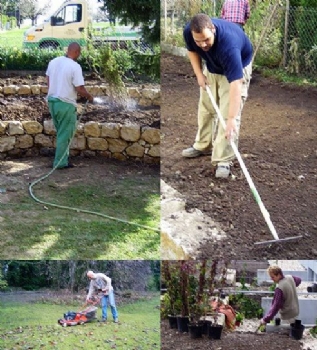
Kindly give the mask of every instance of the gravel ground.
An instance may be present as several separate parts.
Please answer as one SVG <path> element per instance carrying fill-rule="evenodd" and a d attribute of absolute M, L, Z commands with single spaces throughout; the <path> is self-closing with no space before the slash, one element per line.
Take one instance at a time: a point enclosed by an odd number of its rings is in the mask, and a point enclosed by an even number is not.
<path fill-rule="evenodd" d="M 317 338 L 312 337 L 312 336 L 309 332 L 309 328 L 306 328 L 304 332 L 302 339 L 300 341 L 301 346 L 303 350 L 317 350 Z M 259 320 L 257 319 L 245 319 L 242 325 L 236 329 L 236 332 L 243 333 L 253 333 L 259 324 Z"/>

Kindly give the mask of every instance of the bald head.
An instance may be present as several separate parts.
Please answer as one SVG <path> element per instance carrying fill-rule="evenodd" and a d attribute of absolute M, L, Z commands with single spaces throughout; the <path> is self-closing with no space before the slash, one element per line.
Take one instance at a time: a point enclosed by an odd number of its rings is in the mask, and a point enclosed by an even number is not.
<path fill-rule="evenodd" d="M 88 271 L 87 273 L 87 277 L 91 279 L 95 279 L 96 277 L 94 272 L 92 271 Z"/>
<path fill-rule="evenodd" d="M 69 44 L 67 51 L 67 57 L 68 57 L 74 60 L 78 60 L 77 59 L 80 55 L 81 51 L 81 47 L 80 46 L 77 42 L 73 42 Z"/>

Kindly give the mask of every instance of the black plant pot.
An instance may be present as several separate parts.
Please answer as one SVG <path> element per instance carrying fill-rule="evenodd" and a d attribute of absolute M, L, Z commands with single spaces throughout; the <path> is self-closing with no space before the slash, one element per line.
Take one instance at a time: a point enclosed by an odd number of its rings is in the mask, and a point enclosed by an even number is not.
<path fill-rule="evenodd" d="M 280 325 L 281 321 L 281 319 L 279 318 L 275 318 L 275 325 L 278 326 Z"/>
<path fill-rule="evenodd" d="M 201 323 L 189 323 L 188 326 L 189 334 L 191 339 L 201 338 L 203 333 L 202 332 L 203 328 L 203 324 Z"/>
<path fill-rule="evenodd" d="M 300 340 L 302 337 L 305 327 L 304 325 L 297 325 L 296 327 L 296 324 L 291 324 L 290 327 L 291 325 L 290 333 L 290 337 L 297 340 Z"/>
<path fill-rule="evenodd" d="M 317 285 L 315 282 L 312 286 L 312 292 L 316 292 L 315 293 L 317 292 Z"/>
<path fill-rule="evenodd" d="M 212 322 L 209 320 L 203 320 L 202 323 L 202 333 L 207 335 L 208 333 L 208 329 Z"/>
<path fill-rule="evenodd" d="M 211 339 L 221 339 L 221 335 L 223 328 L 223 326 L 221 325 L 210 325 L 208 328 L 208 338 Z"/>
<path fill-rule="evenodd" d="M 301 320 L 295 320 L 294 327 L 297 328 L 301 328 Z"/>
<path fill-rule="evenodd" d="M 170 328 L 177 329 L 177 317 L 172 315 L 168 315 L 168 317 Z"/>
<path fill-rule="evenodd" d="M 307 290 L 308 293 L 312 293 L 313 291 L 313 287 L 312 286 L 308 286 L 307 289 Z"/>
<path fill-rule="evenodd" d="M 184 332 L 188 332 L 188 328 L 189 318 L 188 316 L 182 317 L 184 316 L 177 316 L 177 325 L 178 331 L 184 333 Z"/>

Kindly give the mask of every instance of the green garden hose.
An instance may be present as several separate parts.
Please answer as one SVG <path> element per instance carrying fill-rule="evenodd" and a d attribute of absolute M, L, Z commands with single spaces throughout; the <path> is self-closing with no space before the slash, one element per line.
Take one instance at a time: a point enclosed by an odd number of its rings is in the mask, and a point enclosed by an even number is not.
<path fill-rule="evenodd" d="M 56 204 L 44 201 L 36 197 L 33 192 L 33 188 L 34 186 L 50 176 L 56 169 L 61 161 L 67 153 L 73 138 L 75 135 L 77 128 L 76 128 L 73 134 L 66 150 L 63 156 L 57 164 L 53 168 L 53 169 L 43 176 L 29 184 L 29 193 L 32 198 L 38 203 L 57 208 L 69 210 L 74 211 L 78 213 L 83 213 L 90 214 L 102 217 L 108 219 L 113 220 L 127 224 L 132 225 L 149 230 L 157 232 L 161 231 L 158 229 L 143 225 L 137 223 L 114 217 L 104 214 L 88 210 Z M 87 108 L 88 99 L 84 106 L 83 110 L 78 119 L 77 124 L 78 125 Z"/>

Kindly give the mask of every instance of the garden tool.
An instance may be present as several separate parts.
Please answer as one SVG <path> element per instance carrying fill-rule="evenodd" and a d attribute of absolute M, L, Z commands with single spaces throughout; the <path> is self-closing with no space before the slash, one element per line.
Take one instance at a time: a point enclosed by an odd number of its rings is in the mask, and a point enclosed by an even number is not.
<path fill-rule="evenodd" d="M 249 173 L 239 152 L 237 147 L 232 138 L 229 141 L 232 148 L 237 159 L 246 178 L 251 191 L 257 203 L 274 239 L 269 241 L 259 242 L 253 244 L 265 244 L 278 243 L 288 241 L 296 240 L 302 238 L 302 236 L 297 236 L 280 239 L 272 222 L 269 213 L 266 209 L 257 190 Z M 222 127 L 226 130 L 226 124 L 224 119 L 218 107 L 209 87 L 206 84 L 206 90 L 214 108 L 217 114 L 217 116 Z"/>

